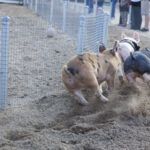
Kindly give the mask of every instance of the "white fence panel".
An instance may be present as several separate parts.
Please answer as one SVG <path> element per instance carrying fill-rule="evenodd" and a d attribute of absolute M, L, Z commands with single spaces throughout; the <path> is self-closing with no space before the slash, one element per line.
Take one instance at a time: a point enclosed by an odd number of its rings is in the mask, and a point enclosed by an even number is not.
<path fill-rule="evenodd" d="M 0 59 L 0 109 L 5 109 L 7 102 L 7 78 L 9 78 L 8 89 L 9 87 L 9 93 L 8 93 L 12 101 L 14 98 L 14 106 L 19 104 L 24 102 L 18 100 L 23 99 L 27 101 L 31 99 L 41 97 L 43 93 L 42 88 L 47 89 L 44 85 L 46 85 L 46 78 L 49 78 L 50 73 L 45 73 L 45 77 L 40 72 L 41 68 L 46 67 L 47 64 L 44 64 L 45 61 L 39 60 L 46 57 L 47 60 L 53 60 L 52 64 L 56 63 L 59 64 L 56 59 L 50 59 L 49 50 L 49 44 L 44 37 L 47 29 L 51 26 L 53 26 L 58 29 L 61 33 L 67 34 L 73 38 L 77 41 L 77 49 L 76 54 L 80 55 L 84 52 L 90 51 L 94 52 L 98 52 L 98 48 L 97 41 L 103 42 L 106 46 L 107 42 L 107 35 L 108 29 L 109 15 L 107 14 L 101 9 L 98 10 L 98 16 L 88 15 L 88 7 L 83 4 L 78 6 L 77 0 L 74 2 L 58 0 L 24 0 L 24 5 L 35 12 L 38 16 L 34 18 L 30 18 L 16 17 L 11 18 L 11 25 L 10 27 L 11 31 L 10 46 L 8 42 L 9 41 L 8 37 L 9 33 L 8 31 L 9 27 L 8 19 L 4 19 L 5 23 L 2 23 L 2 33 Z M 12 73 L 8 77 L 8 47 L 10 47 L 9 58 L 10 59 L 9 68 Z M 38 44 L 42 51 L 42 57 L 35 48 Z M 43 85 L 36 85 L 36 80 L 40 80 L 43 81 Z M 34 62 L 33 65 L 26 66 L 26 61 L 30 61 Z M 32 76 L 35 72 L 39 72 L 39 76 Z M 26 80 L 22 85 L 18 85 L 22 80 Z M 49 90 L 53 90 L 53 86 L 49 86 Z M 19 67 L 14 70 L 14 65 Z M 58 88 L 61 81 L 60 82 L 58 78 Z M 44 62 L 40 65 L 39 62 Z M 22 76 L 17 76 L 18 73 Z M 25 93 L 30 93 L 29 96 Z M 29 88 L 33 86 L 33 88 L 31 89 Z M 16 81 L 14 85 L 14 80 Z M 60 68 L 57 69 L 60 70 Z"/>

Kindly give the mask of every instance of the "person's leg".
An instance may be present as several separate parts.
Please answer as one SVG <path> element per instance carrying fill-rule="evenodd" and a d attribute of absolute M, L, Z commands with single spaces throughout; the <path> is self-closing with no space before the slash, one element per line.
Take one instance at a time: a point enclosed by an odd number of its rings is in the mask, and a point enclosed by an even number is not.
<path fill-rule="evenodd" d="M 89 13 L 92 13 L 93 11 L 93 0 L 89 0 Z"/>
<path fill-rule="evenodd" d="M 131 29 L 138 30 L 140 30 L 141 25 L 142 21 L 141 11 L 141 7 L 136 6 L 132 6 L 131 11 Z"/>
<path fill-rule="evenodd" d="M 91 9 L 93 13 L 94 2 L 95 1 L 91 0 Z"/>
<path fill-rule="evenodd" d="M 120 11 L 120 16 L 119 25 L 122 25 L 123 24 L 122 19 L 122 13 L 124 12 Z"/>
<path fill-rule="evenodd" d="M 136 29 L 139 30 L 140 30 L 142 22 L 141 9 L 141 7 L 136 7 L 135 12 L 136 23 L 135 21 L 136 25 Z"/>
<path fill-rule="evenodd" d="M 105 0 L 99 0 L 97 3 L 98 7 L 103 7 L 104 1 Z"/>
<path fill-rule="evenodd" d="M 112 0 L 111 13 L 111 18 L 115 18 L 115 12 L 116 4 L 116 0 Z"/>
<path fill-rule="evenodd" d="M 111 7 L 111 18 L 114 18 L 114 4 L 112 0 Z"/>
<path fill-rule="evenodd" d="M 150 22 L 149 13 L 149 0 L 142 0 L 141 3 L 141 13 L 144 17 L 144 27 L 140 30 L 143 31 L 148 31 L 149 29 L 149 20 Z"/>
<path fill-rule="evenodd" d="M 128 13 L 127 11 L 124 11 L 123 19 L 123 23 L 126 27 L 127 25 Z"/>
<path fill-rule="evenodd" d="M 125 11 L 123 11 L 122 14 L 122 26 L 125 26 Z"/>
<path fill-rule="evenodd" d="M 135 24 L 136 26 L 135 21 L 135 16 L 136 18 L 135 13 L 135 6 L 132 5 L 131 8 L 131 29 L 135 29 Z"/>
<path fill-rule="evenodd" d="M 89 6 L 89 0 L 86 0 L 86 5 Z"/>
<path fill-rule="evenodd" d="M 149 29 L 149 23 L 150 19 L 149 15 L 145 15 L 145 24 L 144 28 L 147 29 Z"/>

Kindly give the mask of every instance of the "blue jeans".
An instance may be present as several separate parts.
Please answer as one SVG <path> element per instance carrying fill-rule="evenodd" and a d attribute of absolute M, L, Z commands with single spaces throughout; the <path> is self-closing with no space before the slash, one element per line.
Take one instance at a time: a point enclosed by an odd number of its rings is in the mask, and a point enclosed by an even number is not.
<path fill-rule="evenodd" d="M 89 13 L 92 13 L 93 11 L 93 0 L 86 0 L 86 5 L 89 6 Z"/>
<path fill-rule="evenodd" d="M 142 22 L 141 9 L 141 7 L 135 6 L 132 5 L 131 8 L 131 29 L 138 30 L 140 30 Z"/>
<path fill-rule="evenodd" d="M 115 18 L 115 12 L 117 0 L 111 0 L 112 5 L 111 8 L 111 18 Z"/>

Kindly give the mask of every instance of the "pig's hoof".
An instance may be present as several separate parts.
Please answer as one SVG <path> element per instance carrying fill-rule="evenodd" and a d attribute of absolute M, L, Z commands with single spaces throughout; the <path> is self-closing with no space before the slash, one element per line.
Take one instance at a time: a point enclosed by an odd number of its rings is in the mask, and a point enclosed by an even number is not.
<path fill-rule="evenodd" d="M 109 102 L 109 99 L 107 98 L 102 98 L 100 99 L 104 102 Z"/>
<path fill-rule="evenodd" d="M 139 97 L 142 93 L 139 88 L 135 88 L 135 92 Z"/>
<path fill-rule="evenodd" d="M 104 96 L 108 96 L 109 95 L 109 91 L 107 90 L 106 89 L 103 93 Z"/>
<path fill-rule="evenodd" d="M 143 93 L 139 90 L 137 92 L 138 97 L 139 96 Z"/>
<path fill-rule="evenodd" d="M 86 101 L 79 101 L 79 105 L 80 103 L 83 107 L 84 106 L 88 105 L 88 102 Z"/>
<path fill-rule="evenodd" d="M 81 104 L 84 106 L 87 106 L 88 104 L 88 102 L 86 102 Z"/>
<path fill-rule="evenodd" d="M 119 80 L 121 85 L 124 84 L 124 81 L 122 76 L 119 76 Z"/>

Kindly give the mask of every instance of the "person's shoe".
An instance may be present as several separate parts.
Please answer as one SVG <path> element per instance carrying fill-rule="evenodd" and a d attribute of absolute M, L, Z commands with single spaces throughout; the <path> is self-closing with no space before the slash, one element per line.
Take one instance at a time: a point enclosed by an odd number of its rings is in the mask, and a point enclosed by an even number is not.
<path fill-rule="evenodd" d="M 127 26 L 124 24 L 118 24 L 118 26 L 125 27 Z"/>
<path fill-rule="evenodd" d="M 124 24 L 120 25 L 123 27 L 126 27 L 126 25 Z"/>
<path fill-rule="evenodd" d="M 150 29 L 143 28 L 139 31 L 146 32 L 150 31 L 148 30 Z"/>

